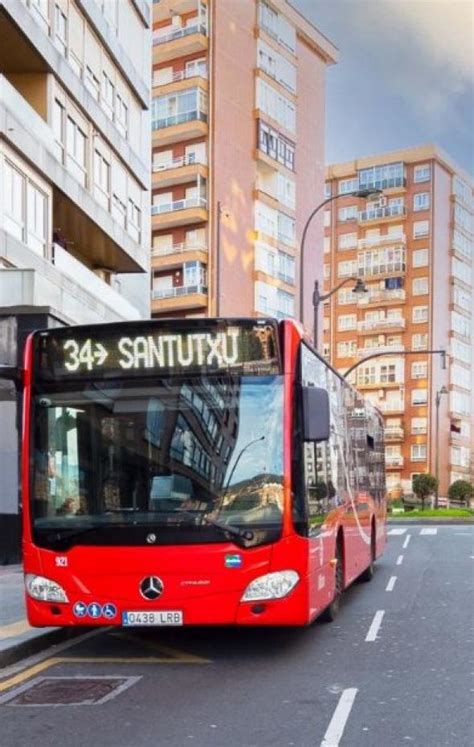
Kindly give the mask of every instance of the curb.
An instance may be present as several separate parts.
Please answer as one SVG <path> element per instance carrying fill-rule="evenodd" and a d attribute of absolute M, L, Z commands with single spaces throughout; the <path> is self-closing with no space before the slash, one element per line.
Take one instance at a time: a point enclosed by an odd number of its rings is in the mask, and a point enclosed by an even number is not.
<path fill-rule="evenodd" d="M 62 628 L 44 633 L 23 641 L 21 641 L 7 648 L 0 652 L 0 670 L 31 656 L 51 646 L 76 637 L 84 633 L 84 628 Z"/>
<path fill-rule="evenodd" d="M 392 525 L 408 525 L 406 524 L 415 525 L 434 524 L 441 525 L 474 525 L 474 518 L 450 517 L 452 518 L 444 517 L 408 518 L 404 518 L 398 517 L 396 518 L 391 518 L 387 519 L 387 524 Z"/>

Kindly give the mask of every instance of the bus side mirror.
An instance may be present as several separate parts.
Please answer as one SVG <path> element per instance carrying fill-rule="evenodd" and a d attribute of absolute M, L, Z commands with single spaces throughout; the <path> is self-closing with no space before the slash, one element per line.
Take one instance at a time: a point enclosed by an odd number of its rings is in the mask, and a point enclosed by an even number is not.
<path fill-rule="evenodd" d="M 330 418 L 329 397 L 328 393 L 325 389 L 313 387 L 303 386 L 302 391 L 303 415 L 303 435 L 304 441 L 325 441 L 329 439 L 330 433 Z"/>

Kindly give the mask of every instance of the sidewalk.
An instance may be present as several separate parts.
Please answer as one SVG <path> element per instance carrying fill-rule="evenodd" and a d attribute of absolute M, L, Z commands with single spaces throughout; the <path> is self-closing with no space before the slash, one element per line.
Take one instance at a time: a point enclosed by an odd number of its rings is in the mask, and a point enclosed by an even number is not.
<path fill-rule="evenodd" d="M 26 619 L 24 599 L 23 570 L 20 565 L 0 567 L 0 669 L 36 652 L 55 642 L 64 635 L 64 631 L 58 628 L 31 628 Z"/>

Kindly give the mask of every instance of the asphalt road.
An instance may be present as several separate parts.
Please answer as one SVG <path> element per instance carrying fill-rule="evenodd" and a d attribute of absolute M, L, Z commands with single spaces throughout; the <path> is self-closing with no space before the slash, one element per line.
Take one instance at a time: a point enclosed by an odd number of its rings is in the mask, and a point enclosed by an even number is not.
<path fill-rule="evenodd" d="M 45 747 L 63 745 L 70 747 L 280 747 L 398 747 L 405 744 L 429 747 L 471 747 L 474 743 L 473 624 L 474 526 L 389 527 L 389 546 L 371 584 L 356 584 L 346 592 L 340 616 L 332 625 L 317 623 L 307 629 L 197 629 L 93 632 L 82 641 L 57 647 L 2 674 L 0 685 L 0 747 Z M 30 705 L 36 689 L 41 701 L 99 699 L 92 705 Z M 65 682 L 40 678 L 69 678 Z"/>

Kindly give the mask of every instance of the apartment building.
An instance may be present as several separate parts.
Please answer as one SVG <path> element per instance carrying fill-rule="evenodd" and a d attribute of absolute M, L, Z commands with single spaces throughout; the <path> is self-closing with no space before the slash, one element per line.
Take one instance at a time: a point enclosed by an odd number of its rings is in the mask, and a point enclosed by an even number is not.
<path fill-rule="evenodd" d="M 473 257 L 473 181 L 437 147 L 426 145 L 333 165 L 326 169 L 326 195 L 342 195 L 328 204 L 325 216 L 324 287 L 328 292 L 346 278 L 348 282 L 324 304 L 324 353 L 341 373 L 371 354 L 386 353 L 361 364 L 350 377 L 360 390 L 380 408 L 385 417 L 387 482 L 392 495 L 411 491 L 412 475 L 422 472 L 436 473 L 437 454 L 441 496 L 445 496 L 450 483 L 457 479 L 474 479 L 473 429 L 474 425 L 472 320 L 474 311 L 472 267 Z M 382 198 L 361 207 L 349 193 L 358 188 L 382 188 Z M 358 295 L 352 293 L 355 278 L 362 277 L 368 292 Z M 448 354 L 444 370 L 441 356 L 425 352 L 444 348 Z M 439 415 L 439 437 L 435 425 Z"/>
<path fill-rule="evenodd" d="M 151 4 L 146 0 L 0 0 L 0 459 L 0 563 L 11 560 L 18 552 L 19 519 L 18 514 L 18 441 L 21 419 L 21 370 L 24 342 L 31 329 L 74 323 L 91 323 L 149 317 L 150 141 L 149 99 L 151 78 L 150 69 Z"/>
<path fill-rule="evenodd" d="M 323 199 L 324 173 L 323 139 L 324 123 L 324 83 L 326 66 L 335 62 L 338 50 L 285 0 L 161 0 L 153 4 L 152 195 L 152 316 L 265 315 L 298 317 L 298 246 L 304 222 L 315 205 Z M 309 259 L 305 274 L 308 292 L 322 267 L 322 252 L 318 248 Z M 313 227 L 309 240 L 313 247 L 322 247 L 322 220 Z M 310 296 L 304 317 L 311 319 Z"/>

